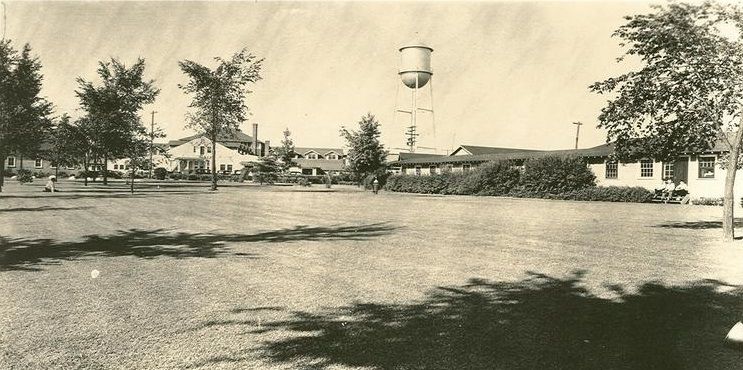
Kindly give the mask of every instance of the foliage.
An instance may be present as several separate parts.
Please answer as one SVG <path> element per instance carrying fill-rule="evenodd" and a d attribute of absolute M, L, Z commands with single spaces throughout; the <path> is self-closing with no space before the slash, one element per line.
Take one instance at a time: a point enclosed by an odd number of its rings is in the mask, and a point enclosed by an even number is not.
<path fill-rule="evenodd" d="M 27 156 L 35 156 L 39 154 L 39 147 L 41 142 L 46 136 L 51 125 L 50 117 L 52 109 L 52 104 L 41 97 L 42 83 L 41 64 L 37 57 L 31 56 L 31 49 L 29 44 L 25 44 L 20 54 L 12 47 L 10 40 L 0 40 L 0 171 L 4 170 L 6 157 L 12 152 L 21 153 Z M 0 191 L 3 184 L 3 179 L 0 175 Z"/>
<path fill-rule="evenodd" d="M 305 177 L 302 177 L 298 179 L 297 184 L 300 186 L 305 187 L 309 187 L 313 184 L 312 183 L 309 179 Z"/>
<path fill-rule="evenodd" d="M 186 178 L 187 180 L 196 181 L 194 180 L 199 180 L 199 176 L 195 174 L 191 173 L 192 174 L 188 174 Z"/>
<path fill-rule="evenodd" d="M 380 125 L 372 113 L 368 113 L 358 122 L 359 126 L 359 131 L 350 131 L 345 128 L 341 128 L 341 135 L 347 142 L 349 149 L 348 159 L 349 163 L 346 170 L 352 174 L 354 180 L 361 181 L 369 175 L 374 173 L 384 168 L 387 152 L 384 148 L 379 139 L 381 134 L 380 129 Z"/>
<path fill-rule="evenodd" d="M 87 152 L 87 141 L 79 126 L 72 123 L 70 118 L 67 114 L 63 114 L 55 123 L 55 126 L 52 131 L 50 137 L 51 148 L 45 153 L 44 157 L 49 160 L 57 167 L 71 167 L 83 164 L 83 160 Z"/>
<path fill-rule="evenodd" d="M 538 198 L 567 200 L 590 201 L 625 202 L 646 203 L 652 201 L 653 197 L 653 192 L 642 187 L 614 186 L 600 186 L 596 187 L 589 187 L 557 194 L 541 192 L 531 192 L 520 189 L 516 189 L 509 194 L 510 196 L 526 198 Z"/>
<path fill-rule="evenodd" d="M 184 178 L 183 174 L 182 174 L 179 172 L 174 172 L 169 175 L 170 180 L 171 179 L 176 180 L 180 180 Z"/>
<path fill-rule="evenodd" d="M 26 169 L 19 169 L 17 175 L 17 181 L 21 183 L 20 184 L 33 182 L 33 177 L 31 171 Z"/>
<path fill-rule="evenodd" d="M 168 170 L 162 167 L 158 167 L 153 170 L 153 175 L 155 179 L 160 180 L 165 180 L 168 174 Z"/>
<path fill-rule="evenodd" d="M 612 34 L 621 39 L 621 45 L 627 48 L 620 61 L 627 57 L 639 68 L 615 77 L 595 83 L 589 87 L 593 92 L 610 95 L 610 99 L 599 115 L 599 128 L 607 129 L 607 140 L 615 142 L 615 150 L 619 159 L 632 159 L 642 155 L 658 160 L 670 160 L 685 151 L 711 149 L 718 139 L 726 146 L 732 159 L 725 165 L 729 168 L 725 183 L 725 206 L 723 210 L 723 228 L 726 239 L 733 240 L 733 219 L 735 170 L 738 166 L 743 131 L 738 121 L 743 118 L 743 44 L 740 37 L 743 30 L 743 13 L 736 5 L 711 3 L 689 4 L 672 2 L 666 5 L 655 5 L 652 13 L 625 17 L 627 21 Z"/>
<path fill-rule="evenodd" d="M 502 195 L 506 194 L 519 185 L 521 174 L 519 169 L 515 168 L 512 162 L 508 161 L 490 161 L 479 166 L 474 170 L 469 172 L 466 177 L 468 181 L 460 186 L 460 189 L 472 188 L 476 194 L 483 195 Z"/>
<path fill-rule="evenodd" d="M 282 164 L 283 170 L 286 171 L 290 167 L 293 162 L 293 159 L 295 147 L 292 139 L 291 138 L 291 133 L 287 127 L 283 132 L 283 138 L 281 142 L 281 146 L 275 149 L 275 154 L 278 159 Z"/>
<path fill-rule="evenodd" d="M 549 156 L 544 157 L 529 159 L 524 162 L 524 172 L 521 176 L 521 180 L 520 184 L 524 191 L 558 194 L 593 186 L 595 186 L 595 176 L 582 158 L 577 157 Z"/>
<path fill-rule="evenodd" d="M 705 197 L 702 197 L 698 198 L 692 198 L 690 202 L 694 205 L 716 206 L 722 206 L 723 204 L 723 198 L 719 197 L 710 197 L 712 198 Z"/>
<path fill-rule="evenodd" d="M 281 165 L 277 161 L 275 157 L 271 156 L 267 156 L 265 157 L 261 157 L 259 162 L 257 163 L 256 168 L 254 172 L 254 181 L 262 184 L 266 183 L 271 184 L 275 183 L 278 179 L 278 175 L 281 170 Z"/>
<path fill-rule="evenodd" d="M 247 94 L 251 92 L 247 87 L 261 79 L 260 73 L 263 61 L 244 49 L 225 60 L 218 57 L 214 60 L 219 64 L 216 68 L 212 69 L 190 60 L 179 61 L 179 66 L 189 79 L 187 84 L 178 86 L 187 94 L 193 94 L 193 99 L 189 106 L 192 110 L 187 117 L 187 127 L 195 129 L 206 134 L 212 143 L 212 168 L 216 168 L 216 142 L 222 135 L 231 133 L 238 128 L 241 123 L 247 120 L 249 112 L 245 102 Z M 217 190 L 217 173 L 213 170 L 212 185 L 212 190 Z"/>
<path fill-rule="evenodd" d="M 97 158 L 103 158 L 104 164 L 108 159 L 129 158 L 133 155 L 139 155 L 141 151 L 143 138 L 147 136 L 147 130 L 141 121 L 139 114 L 145 104 L 153 103 L 159 91 L 154 85 L 154 80 L 144 80 L 145 60 L 140 57 L 130 68 L 118 60 L 113 58 L 108 62 L 99 62 L 97 73 L 100 80 L 98 86 L 78 76 L 77 82 L 79 86 L 76 94 L 80 100 L 80 105 L 86 113 L 85 119 L 86 131 L 91 147 L 91 154 Z M 103 176 L 106 184 L 107 176 Z"/>

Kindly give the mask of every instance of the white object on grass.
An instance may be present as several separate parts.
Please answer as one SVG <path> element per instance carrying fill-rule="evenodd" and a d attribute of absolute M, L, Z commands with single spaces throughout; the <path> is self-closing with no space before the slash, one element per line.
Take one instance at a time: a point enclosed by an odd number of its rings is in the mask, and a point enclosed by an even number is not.
<path fill-rule="evenodd" d="M 100 272 L 97 270 L 95 269 L 91 271 L 91 278 L 95 279 L 96 278 L 100 275 Z"/>

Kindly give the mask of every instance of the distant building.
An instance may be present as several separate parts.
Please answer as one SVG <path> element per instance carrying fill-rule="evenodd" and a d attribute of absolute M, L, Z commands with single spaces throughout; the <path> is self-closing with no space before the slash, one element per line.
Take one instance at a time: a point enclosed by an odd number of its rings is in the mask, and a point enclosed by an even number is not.
<path fill-rule="evenodd" d="M 260 157 L 265 156 L 269 149 L 269 143 L 260 141 L 254 142 L 253 137 L 237 130 L 231 134 L 224 134 L 219 137 L 216 144 L 216 170 L 221 173 L 232 173 L 258 161 Z M 169 163 L 166 168 L 170 171 L 185 173 L 211 173 L 212 148 L 211 141 L 205 134 L 198 134 L 175 140 L 171 140 L 168 144 Z"/>
<path fill-rule="evenodd" d="M 720 157 L 727 151 L 721 142 L 710 150 L 684 153 L 672 161 L 665 162 L 647 158 L 629 162 L 615 162 L 609 158 L 614 151 L 613 144 L 605 144 L 586 149 L 564 150 L 536 150 L 463 145 L 447 156 L 417 156 L 402 159 L 390 163 L 390 168 L 409 175 L 431 175 L 449 171 L 456 172 L 468 171 L 485 162 L 497 160 L 512 160 L 517 165 L 522 165 L 525 160 L 550 155 L 573 155 L 583 157 L 596 177 L 597 185 L 608 186 L 639 186 L 651 190 L 658 188 L 664 179 L 670 178 L 677 184 L 682 181 L 687 184 L 689 193 L 693 198 L 706 197 L 722 197 L 724 190 L 725 171 L 719 167 Z M 738 195 L 743 192 L 743 181 L 737 181 L 735 190 Z M 743 176 L 742 169 L 738 175 Z"/>
<path fill-rule="evenodd" d="M 323 175 L 327 173 L 332 175 L 336 175 L 342 171 L 346 164 L 346 155 L 342 149 L 336 148 L 313 148 L 295 147 L 293 158 L 294 166 L 290 167 L 289 172 L 300 173 L 307 175 Z"/>

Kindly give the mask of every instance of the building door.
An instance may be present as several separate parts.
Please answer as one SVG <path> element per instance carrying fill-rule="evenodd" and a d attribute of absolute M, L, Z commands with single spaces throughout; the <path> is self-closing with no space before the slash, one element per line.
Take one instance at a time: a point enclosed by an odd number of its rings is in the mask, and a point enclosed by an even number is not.
<path fill-rule="evenodd" d="M 674 164 L 674 169 L 673 178 L 674 184 L 678 185 L 682 181 L 688 185 L 688 173 L 689 157 L 679 157 Z"/>

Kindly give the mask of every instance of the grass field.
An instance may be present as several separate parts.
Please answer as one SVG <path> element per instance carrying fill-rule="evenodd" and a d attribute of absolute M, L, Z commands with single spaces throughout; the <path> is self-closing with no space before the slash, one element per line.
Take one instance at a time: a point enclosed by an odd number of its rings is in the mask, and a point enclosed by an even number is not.
<path fill-rule="evenodd" d="M 62 194 L 40 193 L 42 183 L 21 186 L 9 181 L 0 196 L 0 368 L 122 368 L 333 368 L 431 369 L 476 368 L 521 369 L 731 369 L 740 367 L 742 352 L 722 347 L 722 338 L 743 312 L 743 240 L 736 247 L 719 243 L 721 209 L 717 207 L 556 201 L 523 199 L 372 194 L 353 188 L 227 186 L 209 193 L 207 184 L 139 184 L 133 196 L 123 183 L 84 188 L 78 183 L 61 181 Z"/>

